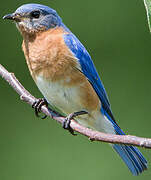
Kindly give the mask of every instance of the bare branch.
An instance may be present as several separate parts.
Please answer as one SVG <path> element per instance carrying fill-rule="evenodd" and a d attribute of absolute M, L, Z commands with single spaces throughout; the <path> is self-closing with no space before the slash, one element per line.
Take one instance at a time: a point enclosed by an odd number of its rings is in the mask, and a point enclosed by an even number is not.
<path fill-rule="evenodd" d="M 90 140 L 96 141 L 100 141 L 109 143 L 124 144 L 138 146 L 147 148 L 151 148 L 151 139 L 149 138 L 143 138 L 134 136 L 126 135 L 117 135 L 107 134 L 92 130 L 88 128 L 84 127 L 76 122 L 77 121 L 72 120 L 70 125 L 73 130 L 82 134 L 85 136 L 89 137 Z M 7 81 L 12 88 L 18 93 L 21 99 L 22 100 L 31 105 L 37 100 L 38 100 L 27 91 L 16 78 L 13 73 L 9 73 L 1 64 L 0 67 L 0 76 Z M 42 112 L 53 119 L 60 123 L 62 123 L 65 117 L 64 117 L 58 114 L 60 113 L 55 112 L 50 109 L 49 109 L 44 106 L 42 108 Z"/>

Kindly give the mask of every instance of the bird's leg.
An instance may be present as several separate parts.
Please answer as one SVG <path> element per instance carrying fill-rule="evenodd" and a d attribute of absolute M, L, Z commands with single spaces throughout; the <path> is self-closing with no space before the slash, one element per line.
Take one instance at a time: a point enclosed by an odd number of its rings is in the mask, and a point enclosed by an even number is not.
<path fill-rule="evenodd" d="M 71 119 L 72 119 L 80 115 L 88 114 L 88 112 L 86 111 L 78 111 L 80 112 L 75 112 L 68 115 L 64 120 L 62 124 L 62 126 L 63 128 L 68 130 L 72 135 L 77 135 L 75 134 L 74 133 L 74 132 L 72 128 L 70 127 Z"/>
<path fill-rule="evenodd" d="M 39 114 L 41 112 L 41 108 L 44 104 L 47 108 L 48 107 L 48 103 L 45 98 L 41 98 L 39 99 L 33 103 L 32 108 L 36 109 L 35 110 L 35 115 L 38 117 L 40 117 Z M 48 116 L 46 115 L 41 118 L 44 119 Z"/>

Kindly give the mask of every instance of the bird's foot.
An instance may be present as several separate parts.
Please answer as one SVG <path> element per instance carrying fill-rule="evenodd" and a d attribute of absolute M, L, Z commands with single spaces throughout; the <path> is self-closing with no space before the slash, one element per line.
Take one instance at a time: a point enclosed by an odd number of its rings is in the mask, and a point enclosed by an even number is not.
<path fill-rule="evenodd" d="M 48 103 L 45 98 L 41 98 L 39 99 L 33 103 L 32 108 L 36 109 L 35 110 L 35 115 L 38 117 L 40 117 L 39 114 L 41 111 L 41 107 L 45 105 L 47 107 L 48 107 Z M 48 116 L 46 115 L 41 118 L 44 119 Z"/>
<path fill-rule="evenodd" d="M 86 111 L 78 111 L 80 112 L 75 112 L 68 115 L 64 120 L 62 124 L 62 126 L 63 128 L 68 130 L 72 135 L 78 135 L 74 133 L 74 131 L 70 126 L 71 120 L 76 117 L 80 115 L 88 114 L 88 112 Z"/>

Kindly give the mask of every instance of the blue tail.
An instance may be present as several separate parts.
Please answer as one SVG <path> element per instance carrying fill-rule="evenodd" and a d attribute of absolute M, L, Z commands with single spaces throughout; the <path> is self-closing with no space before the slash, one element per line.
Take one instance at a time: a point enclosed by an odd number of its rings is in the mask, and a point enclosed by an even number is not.
<path fill-rule="evenodd" d="M 141 153 L 137 148 L 132 146 L 122 145 L 121 145 L 116 144 L 112 145 L 115 150 L 123 160 L 128 167 L 130 171 L 131 171 L 134 176 L 138 175 L 143 172 L 143 171 L 147 169 L 147 162 L 146 160 Z M 121 135 L 125 135 L 125 133 L 121 130 L 119 126 L 113 122 L 112 122 L 114 126 L 116 133 L 117 134 Z"/>
<path fill-rule="evenodd" d="M 122 159 L 125 163 L 129 169 L 132 173 L 132 174 L 136 176 L 143 172 L 143 171 L 147 169 L 147 161 L 143 156 L 139 150 L 135 147 L 126 145 L 121 145 L 116 144 L 112 145 L 112 146 Z M 113 123 L 112 124 L 114 128 L 116 134 L 121 135 L 125 135 L 125 134 L 116 123 L 117 122 L 113 121 L 111 117 L 105 112 L 104 111 L 104 115 L 108 118 L 108 120 Z"/>
<path fill-rule="evenodd" d="M 141 153 L 136 147 L 124 145 L 119 145 L 115 144 L 114 146 L 113 144 L 113 147 L 115 150 L 120 156 L 128 167 L 130 171 L 131 171 L 134 176 L 138 175 L 143 172 L 143 171 L 147 169 L 147 162 L 146 160 Z"/>

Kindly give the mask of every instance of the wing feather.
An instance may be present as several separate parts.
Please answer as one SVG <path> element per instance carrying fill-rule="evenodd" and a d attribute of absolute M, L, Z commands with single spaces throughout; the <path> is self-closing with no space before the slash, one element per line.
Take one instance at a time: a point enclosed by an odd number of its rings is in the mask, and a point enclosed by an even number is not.
<path fill-rule="evenodd" d="M 112 119 L 114 121 L 115 121 L 112 113 L 109 101 L 104 87 L 98 74 L 91 58 L 89 54 L 85 48 L 82 44 L 76 37 L 77 36 L 73 35 L 71 32 L 63 35 L 63 36 L 65 43 L 72 52 L 74 55 L 78 60 L 80 64 L 82 71 L 82 72 L 87 78 L 93 87 L 101 101 L 103 108 L 109 115 Z"/>

